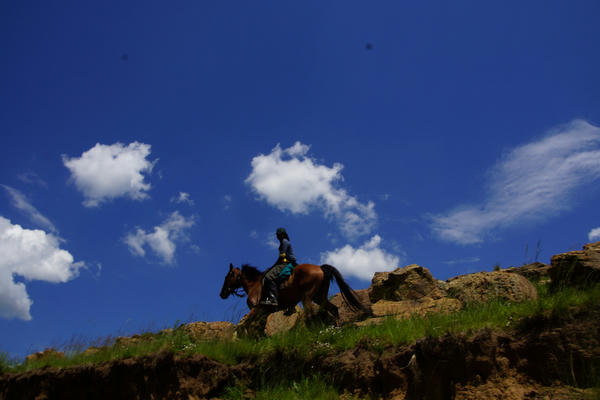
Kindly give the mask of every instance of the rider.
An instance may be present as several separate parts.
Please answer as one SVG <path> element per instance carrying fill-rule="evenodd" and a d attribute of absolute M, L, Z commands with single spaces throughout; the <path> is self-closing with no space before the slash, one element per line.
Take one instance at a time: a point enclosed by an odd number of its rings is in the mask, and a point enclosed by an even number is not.
<path fill-rule="evenodd" d="M 296 260 L 290 241 L 288 234 L 284 228 L 278 228 L 276 232 L 277 239 L 280 241 L 279 252 L 279 257 L 273 266 L 265 273 L 264 280 L 264 288 L 265 298 L 260 304 L 277 306 L 278 285 L 290 276 L 293 269 L 297 264 Z"/>

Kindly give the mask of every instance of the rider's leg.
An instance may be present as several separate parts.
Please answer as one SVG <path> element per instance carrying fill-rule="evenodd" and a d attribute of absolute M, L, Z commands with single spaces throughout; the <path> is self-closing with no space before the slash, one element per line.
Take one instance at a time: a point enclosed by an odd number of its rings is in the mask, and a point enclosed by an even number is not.
<path fill-rule="evenodd" d="M 270 269 L 265 275 L 263 284 L 264 288 L 263 292 L 265 297 L 261 304 L 270 305 L 277 305 L 277 301 L 278 287 L 277 278 L 284 266 L 282 265 L 277 265 Z"/>
<path fill-rule="evenodd" d="M 265 278 L 264 282 L 265 290 L 265 299 L 260 304 L 277 306 L 277 296 L 278 292 L 277 288 L 277 284 L 275 281 Z"/>

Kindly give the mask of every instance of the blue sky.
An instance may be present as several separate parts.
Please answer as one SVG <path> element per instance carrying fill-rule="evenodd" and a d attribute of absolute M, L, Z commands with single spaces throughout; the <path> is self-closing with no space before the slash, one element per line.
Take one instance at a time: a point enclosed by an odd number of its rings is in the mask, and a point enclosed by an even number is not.
<path fill-rule="evenodd" d="M 287 227 L 299 262 L 330 263 L 339 268 L 355 289 L 368 287 L 373 272 L 415 263 L 428 267 L 438 280 L 470 272 L 521 264 L 536 259 L 548 263 L 553 254 L 575 249 L 600 238 L 600 73 L 598 2 L 376 2 L 182 2 L 175 5 L 155 1 L 105 2 L 100 4 L 23 2 L 2 4 L 0 15 L 1 72 L 0 121 L 0 350 L 18 356 L 68 342 L 169 327 L 179 320 L 236 320 L 246 311 L 244 300 L 217 297 L 230 261 L 268 267 L 276 260 L 275 228 Z"/>

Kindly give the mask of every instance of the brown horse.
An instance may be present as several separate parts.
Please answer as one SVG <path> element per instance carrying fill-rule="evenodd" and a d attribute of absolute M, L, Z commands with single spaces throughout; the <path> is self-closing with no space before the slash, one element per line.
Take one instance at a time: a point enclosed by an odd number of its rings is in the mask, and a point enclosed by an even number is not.
<path fill-rule="evenodd" d="M 320 305 L 337 319 L 339 317 L 337 307 L 328 301 L 328 292 L 331 279 L 335 279 L 345 301 L 351 309 L 368 312 L 358 299 L 356 295 L 343 278 L 341 274 L 335 267 L 326 264 L 319 266 L 311 264 L 300 264 L 295 267 L 290 277 L 280 288 L 278 298 L 279 309 L 288 309 L 292 308 L 301 301 L 309 318 L 314 313 L 313 302 Z M 239 292 L 240 288 L 247 294 L 247 305 L 252 310 L 259 304 L 262 294 L 263 280 L 264 274 L 256 268 L 249 265 L 243 265 L 241 269 L 237 268 L 230 264 L 229 271 L 225 278 L 220 294 L 220 298 L 227 299 L 231 293 L 239 297 L 245 296 Z"/>

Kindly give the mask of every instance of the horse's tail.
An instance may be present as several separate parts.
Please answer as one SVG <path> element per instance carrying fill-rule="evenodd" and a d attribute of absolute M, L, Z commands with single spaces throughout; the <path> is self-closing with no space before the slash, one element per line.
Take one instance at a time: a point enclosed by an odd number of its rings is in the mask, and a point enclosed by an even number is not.
<path fill-rule="evenodd" d="M 361 303 L 356 294 L 345 281 L 342 276 L 340 272 L 334 267 L 328 264 L 324 264 L 320 266 L 324 273 L 324 280 L 330 280 L 335 279 L 336 282 L 341 292 L 343 298 L 350 308 L 356 311 L 361 310 L 359 311 L 368 312 L 365 306 Z"/>

